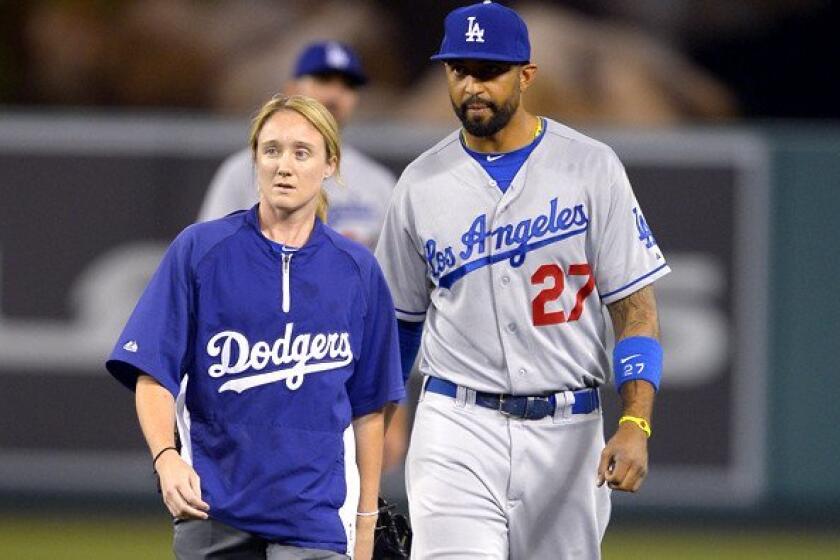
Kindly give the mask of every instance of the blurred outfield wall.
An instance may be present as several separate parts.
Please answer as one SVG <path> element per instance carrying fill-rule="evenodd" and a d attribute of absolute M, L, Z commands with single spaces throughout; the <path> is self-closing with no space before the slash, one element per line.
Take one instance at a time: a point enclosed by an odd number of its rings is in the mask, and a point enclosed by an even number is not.
<path fill-rule="evenodd" d="M 656 409 L 651 475 L 641 495 L 616 497 L 616 507 L 724 509 L 754 511 L 779 503 L 815 510 L 840 502 L 840 483 L 828 474 L 840 455 L 838 436 L 840 379 L 832 352 L 840 340 L 840 304 L 834 294 L 840 272 L 835 229 L 840 203 L 840 129 L 737 129 L 723 128 L 636 132 L 602 129 L 586 131 L 613 146 L 624 161 L 647 218 L 675 273 L 657 283 L 666 351 L 667 380 Z M 30 497 L 65 495 L 109 500 L 123 496 L 156 498 L 130 395 L 109 378 L 101 365 L 167 243 L 194 218 L 205 188 L 221 158 L 246 143 L 246 122 L 179 117 L 0 114 L 0 427 L 0 494 Z M 353 127 L 345 139 L 381 160 L 396 172 L 447 131 L 388 123 Z M 604 388 L 609 427 L 617 414 L 613 389 Z M 398 474 L 385 480 L 390 495 L 402 492 Z"/>

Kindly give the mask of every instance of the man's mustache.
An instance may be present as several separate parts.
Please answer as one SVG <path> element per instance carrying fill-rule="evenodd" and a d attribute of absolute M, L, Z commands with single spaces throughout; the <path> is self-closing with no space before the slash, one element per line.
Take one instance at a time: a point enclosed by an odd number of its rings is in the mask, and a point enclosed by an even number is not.
<path fill-rule="evenodd" d="M 495 103 L 491 101 L 479 98 L 478 96 L 472 96 L 462 103 L 460 107 L 463 113 L 465 113 L 470 105 L 480 105 L 488 108 L 495 113 L 498 109 Z"/>

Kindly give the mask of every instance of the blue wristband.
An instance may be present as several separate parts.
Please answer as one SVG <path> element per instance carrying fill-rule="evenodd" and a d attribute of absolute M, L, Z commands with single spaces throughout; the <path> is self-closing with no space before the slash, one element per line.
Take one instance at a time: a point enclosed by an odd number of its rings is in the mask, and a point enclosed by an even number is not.
<path fill-rule="evenodd" d="M 662 373 L 663 351 L 659 342 L 654 338 L 642 336 L 636 336 L 623 339 L 616 344 L 613 354 L 613 367 L 616 389 L 620 393 L 622 385 L 629 381 L 643 380 L 652 384 L 655 390 L 658 390 Z"/>

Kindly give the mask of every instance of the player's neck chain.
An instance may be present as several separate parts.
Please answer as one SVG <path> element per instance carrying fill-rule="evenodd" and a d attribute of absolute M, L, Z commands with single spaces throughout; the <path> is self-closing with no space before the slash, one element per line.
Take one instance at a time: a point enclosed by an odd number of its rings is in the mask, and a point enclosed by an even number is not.
<path fill-rule="evenodd" d="M 536 125 L 533 138 L 535 139 L 539 137 L 539 136 L 542 131 L 542 118 L 538 116 L 537 119 L 537 125 Z"/>

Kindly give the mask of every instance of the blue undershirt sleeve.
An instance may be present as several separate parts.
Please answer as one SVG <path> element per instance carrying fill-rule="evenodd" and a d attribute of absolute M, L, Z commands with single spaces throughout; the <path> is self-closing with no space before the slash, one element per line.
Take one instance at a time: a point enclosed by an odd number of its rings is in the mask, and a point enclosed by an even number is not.
<path fill-rule="evenodd" d="M 398 333 L 403 379 L 407 382 L 420 347 L 423 327 L 423 321 L 415 322 L 405 321 L 397 319 Z"/>

